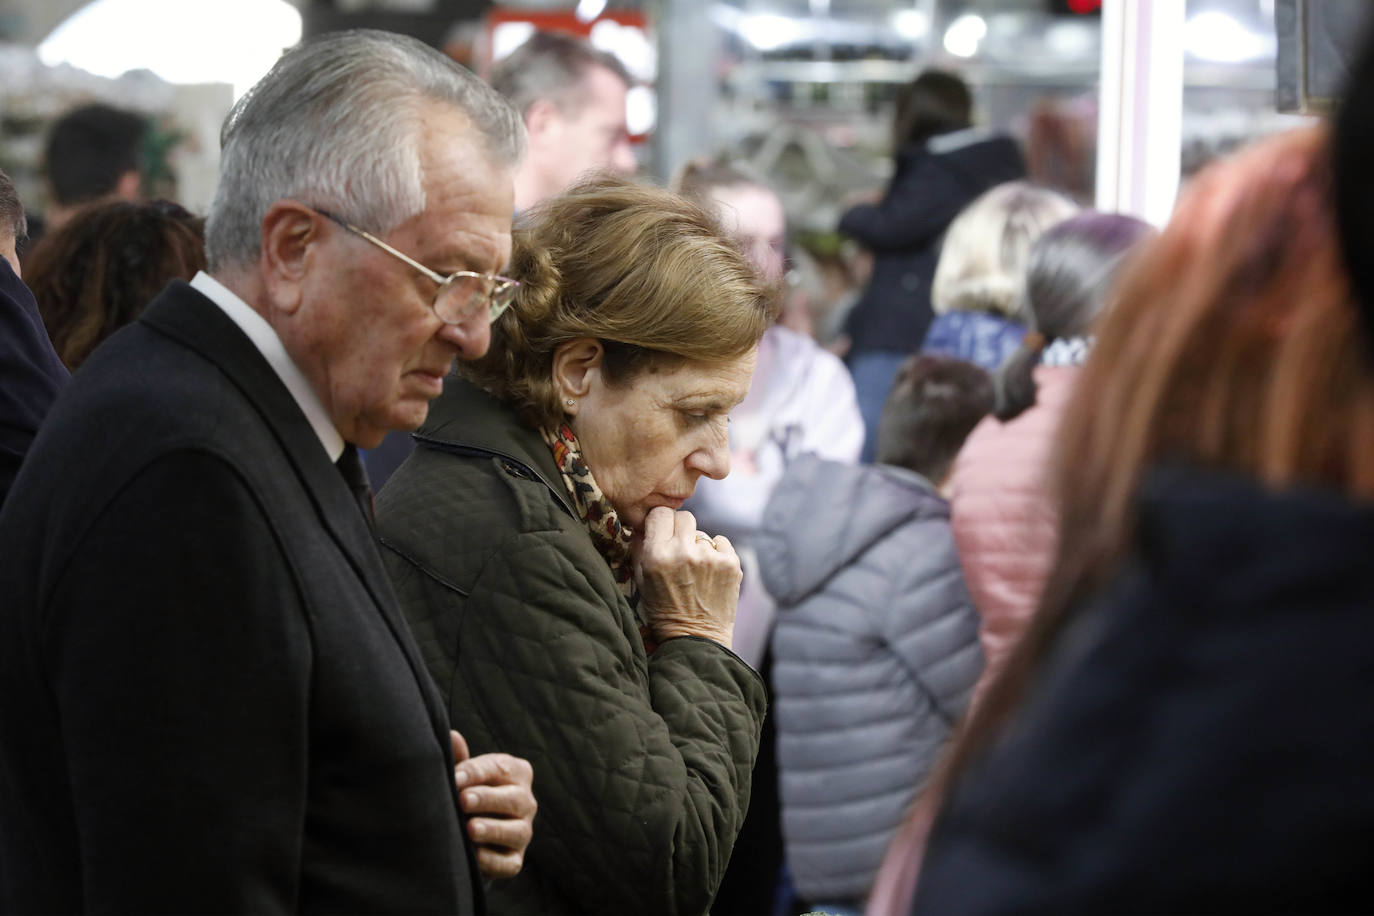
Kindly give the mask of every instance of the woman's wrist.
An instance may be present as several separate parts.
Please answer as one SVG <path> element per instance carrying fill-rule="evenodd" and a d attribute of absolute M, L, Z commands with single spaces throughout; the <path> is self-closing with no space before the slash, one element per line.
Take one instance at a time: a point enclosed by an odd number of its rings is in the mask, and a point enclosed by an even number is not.
<path fill-rule="evenodd" d="M 697 637 L 713 641 L 728 649 L 732 649 L 733 628 L 710 627 L 698 625 L 676 625 L 671 624 L 652 628 L 652 634 L 658 643 L 662 643 L 674 638 L 687 637 Z"/>

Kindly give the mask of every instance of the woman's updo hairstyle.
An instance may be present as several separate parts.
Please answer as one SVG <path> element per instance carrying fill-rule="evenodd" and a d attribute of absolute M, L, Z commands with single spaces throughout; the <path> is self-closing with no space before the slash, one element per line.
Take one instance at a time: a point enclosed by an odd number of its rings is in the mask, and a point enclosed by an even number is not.
<path fill-rule="evenodd" d="M 1024 291 L 1024 312 L 1034 332 L 996 373 L 996 417 L 1004 421 L 1014 418 L 1036 403 L 1036 387 L 1033 372 L 1045 347 L 1055 340 L 1086 336 L 1105 306 L 1121 265 L 1137 243 L 1154 234 L 1153 228 L 1143 221 L 1127 215 L 1085 211 L 1050 228 L 1030 247 Z"/>
<path fill-rule="evenodd" d="M 724 237 L 714 215 L 677 194 L 619 177 L 600 175 L 580 183 L 561 196 L 547 200 L 521 218 L 514 233 L 510 276 L 521 283 L 513 306 L 493 325 L 491 347 L 482 359 L 457 364 L 459 373 L 517 411 L 529 425 L 539 429 L 555 425 L 564 416 L 552 378 L 553 355 L 559 345 L 580 338 L 598 338 L 604 345 L 603 375 L 611 385 L 627 384 L 638 374 L 689 361 L 723 364 L 751 352 L 773 320 L 778 307 L 773 290 L 759 281 L 753 268 L 737 246 Z"/>

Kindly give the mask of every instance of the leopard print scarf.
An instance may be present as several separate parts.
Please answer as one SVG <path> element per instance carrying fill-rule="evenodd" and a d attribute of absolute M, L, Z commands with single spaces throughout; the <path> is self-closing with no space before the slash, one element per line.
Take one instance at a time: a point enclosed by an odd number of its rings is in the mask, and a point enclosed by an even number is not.
<path fill-rule="evenodd" d="M 632 603 L 636 593 L 631 555 L 632 531 L 621 523 L 615 510 L 599 488 L 582 456 L 580 445 L 569 424 L 563 422 L 556 429 L 541 429 L 541 435 L 550 447 L 568 492 L 598 551 L 606 561 L 621 591 Z"/>

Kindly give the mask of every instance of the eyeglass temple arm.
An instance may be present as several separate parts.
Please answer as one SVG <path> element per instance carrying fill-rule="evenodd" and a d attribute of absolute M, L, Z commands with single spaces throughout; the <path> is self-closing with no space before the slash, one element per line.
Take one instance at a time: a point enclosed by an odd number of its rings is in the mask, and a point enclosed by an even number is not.
<path fill-rule="evenodd" d="M 398 258 L 425 275 L 441 286 L 447 282 L 447 278 L 420 263 L 368 232 L 352 224 L 336 215 L 323 210 L 316 210 L 322 215 L 361 237 L 385 251 Z"/>

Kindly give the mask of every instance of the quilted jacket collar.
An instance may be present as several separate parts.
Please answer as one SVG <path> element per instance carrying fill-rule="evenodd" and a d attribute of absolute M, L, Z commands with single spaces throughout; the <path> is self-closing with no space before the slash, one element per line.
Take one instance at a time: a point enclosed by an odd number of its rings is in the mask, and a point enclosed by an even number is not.
<path fill-rule="evenodd" d="M 552 454 L 538 432 L 517 421 L 512 423 L 512 411 L 485 391 L 454 374 L 446 379 L 443 394 L 431 404 L 427 420 L 413 436 L 419 443 L 444 450 L 488 453 L 496 457 L 516 462 L 544 483 L 572 517 L 578 517 L 570 503 Z"/>

